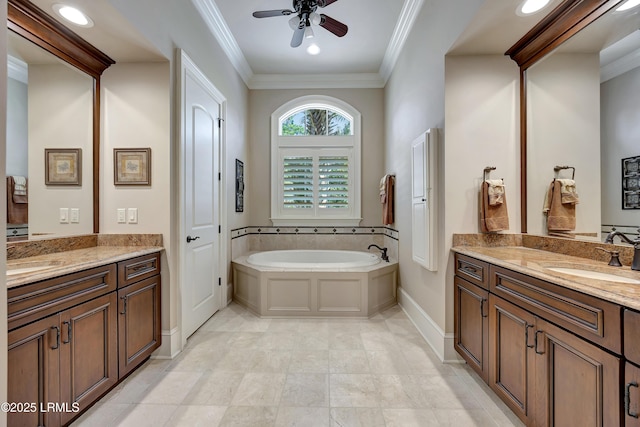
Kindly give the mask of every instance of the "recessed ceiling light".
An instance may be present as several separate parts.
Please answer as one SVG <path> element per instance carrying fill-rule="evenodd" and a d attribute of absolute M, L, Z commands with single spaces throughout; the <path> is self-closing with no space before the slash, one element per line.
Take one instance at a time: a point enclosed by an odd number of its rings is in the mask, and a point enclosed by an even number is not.
<path fill-rule="evenodd" d="M 517 15 L 530 15 L 539 11 L 543 9 L 548 4 L 550 0 L 525 0 L 520 6 L 517 11 Z"/>
<path fill-rule="evenodd" d="M 94 23 L 88 16 L 79 10 L 77 8 L 62 4 L 54 4 L 53 9 L 56 13 L 68 21 L 76 25 L 87 28 L 93 27 Z"/>
<path fill-rule="evenodd" d="M 320 48 L 315 44 L 311 44 L 307 49 L 307 53 L 311 55 L 318 55 L 320 52 Z"/>
<path fill-rule="evenodd" d="M 616 9 L 616 11 L 625 11 L 635 7 L 639 5 L 640 4 L 640 0 L 628 0 Z"/>

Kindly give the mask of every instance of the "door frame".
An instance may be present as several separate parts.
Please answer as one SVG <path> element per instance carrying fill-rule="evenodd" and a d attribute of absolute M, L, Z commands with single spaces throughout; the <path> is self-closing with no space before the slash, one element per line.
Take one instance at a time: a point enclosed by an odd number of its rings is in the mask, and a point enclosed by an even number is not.
<path fill-rule="evenodd" d="M 185 199 L 186 195 L 185 186 L 185 109 L 186 93 L 185 86 L 186 78 L 188 74 L 199 82 L 212 96 L 220 106 L 220 115 L 218 164 L 220 175 L 217 204 L 218 208 L 218 214 L 221 230 L 216 248 L 218 255 L 219 276 L 222 280 L 222 284 L 219 294 L 219 307 L 225 307 L 227 300 L 228 267 L 227 263 L 228 255 L 227 239 L 228 235 L 227 226 L 226 154 L 226 98 L 210 81 L 200 70 L 195 63 L 184 50 L 178 48 L 176 53 L 178 69 L 177 108 L 179 116 L 177 160 L 177 171 L 178 181 L 177 196 L 174 201 L 178 208 L 178 232 L 173 242 L 178 254 L 178 273 L 179 283 L 176 290 L 178 327 L 180 334 L 180 350 L 186 345 L 187 337 L 182 333 L 184 321 L 183 316 L 183 302 L 186 268 L 186 228 Z"/>

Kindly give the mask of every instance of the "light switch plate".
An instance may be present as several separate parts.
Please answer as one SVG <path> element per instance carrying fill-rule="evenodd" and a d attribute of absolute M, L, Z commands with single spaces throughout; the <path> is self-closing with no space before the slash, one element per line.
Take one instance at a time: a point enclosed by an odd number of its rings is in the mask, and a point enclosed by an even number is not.
<path fill-rule="evenodd" d="M 124 208 L 118 208 L 117 211 L 117 223 L 122 224 L 126 223 L 126 209 Z"/>
<path fill-rule="evenodd" d="M 60 208 L 59 211 L 59 222 L 62 223 L 69 223 L 69 209 L 67 208 Z"/>
<path fill-rule="evenodd" d="M 128 215 L 128 223 L 132 224 L 136 224 L 138 221 L 138 213 L 137 208 L 129 208 L 127 209 Z"/>
<path fill-rule="evenodd" d="M 79 223 L 79 208 L 71 208 L 70 211 L 70 223 Z"/>

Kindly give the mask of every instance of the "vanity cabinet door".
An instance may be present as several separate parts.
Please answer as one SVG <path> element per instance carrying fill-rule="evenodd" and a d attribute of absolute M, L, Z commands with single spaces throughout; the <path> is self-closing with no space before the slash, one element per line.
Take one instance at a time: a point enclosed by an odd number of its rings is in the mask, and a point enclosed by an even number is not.
<path fill-rule="evenodd" d="M 113 386 L 118 381 L 117 340 L 117 294 L 113 292 L 72 308 L 61 313 L 60 374 L 61 381 L 60 388 L 61 392 L 60 401 L 70 406 L 77 402 L 81 411 L 87 408 Z M 69 410 L 61 413 L 62 423 L 66 423 L 77 415 L 77 411 Z"/>
<path fill-rule="evenodd" d="M 619 358 L 548 322 L 537 318 L 535 347 L 536 355 L 536 420 L 538 425 L 551 426 L 613 426 L 622 425 L 621 411 L 620 376 L 621 362 Z"/>
<path fill-rule="evenodd" d="M 161 293 L 160 279 L 158 275 L 118 290 L 118 307 L 119 317 L 118 321 L 119 335 L 119 378 L 123 377 L 149 357 L 161 344 L 160 291 Z"/>
<path fill-rule="evenodd" d="M 535 361 L 534 344 L 536 319 L 534 315 L 494 295 L 490 295 L 489 300 L 490 309 L 489 314 L 490 331 L 489 348 L 490 357 L 489 376 L 489 385 L 492 389 L 512 410 L 524 423 L 529 425 L 533 419 L 534 413 Z M 555 424 L 559 426 L 564 424 Z"/>
<path fill-rule="evenodd" d="M 7 426 L 40 426 L 51 427 L 60 425 L 60 418 L 59 413 L 46 411 L 48 402 L 59 402 L 59 352 L 60 340 L 59 315 L 53 315 L 41 320 L 11 331 L 8 335 L 8 402 L 12 404 L 21 404 L 34 405 L 25 410 L 7 412 Z"/>
<path fill-rule="evenodd" d="M 488 309 L 487 305 L 488 297 L 488 292 L 455 275 L 454 280 L 454 295 L 454 346 L 456 350 L 478 374 L 486 383 L 488 379 Z"/>
<path fill-rule="evenodd" d="M 626 361 L 625 366 L 625 370 L 624 409 L 625 427 L 640 427 L 640 368 Z"/>

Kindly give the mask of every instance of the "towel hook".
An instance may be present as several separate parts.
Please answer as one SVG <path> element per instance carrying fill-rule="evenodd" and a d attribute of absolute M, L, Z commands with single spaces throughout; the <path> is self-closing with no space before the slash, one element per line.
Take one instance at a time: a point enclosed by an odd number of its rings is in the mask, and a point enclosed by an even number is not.
<path fill-rule="evenodd" d="M 487 174 L 489 174 L 491 170 L 496 170 L 496 167 L 494 166 L 488 166 L 484 168 L 484 172 L 483 176 L 485 181 L 488 179 Z"/>
<path fill-rule="evenodd" d="M 561 170 L 571 169 L 572 171 L 572 181 L 575 177 L 575 167 L 568 166 L 564 165 L 565 166 L 555 166 L 554 169 L 556 173 L 557 176 L 559 172 Z"/>

